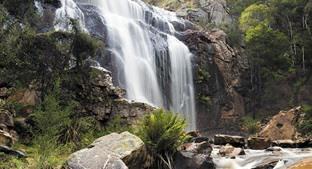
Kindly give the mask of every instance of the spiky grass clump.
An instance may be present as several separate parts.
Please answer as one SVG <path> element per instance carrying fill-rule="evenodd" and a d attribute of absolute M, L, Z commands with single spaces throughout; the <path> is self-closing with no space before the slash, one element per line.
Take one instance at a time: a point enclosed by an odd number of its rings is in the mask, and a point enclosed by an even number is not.
<path fill-rule="evenodd" d="M 150 114 L 145 116 L 139 123 L 138 130 L 138 136 L 145 142 L 148 152 L 151 157 L 151 168 L 171 168 L 172 164 L 172 158 L 178 147 L 185 142 L 188 138 L 185 132 L 186 124 L 185 120 L 174 113 L 160 109 L 154 111 Z"/>

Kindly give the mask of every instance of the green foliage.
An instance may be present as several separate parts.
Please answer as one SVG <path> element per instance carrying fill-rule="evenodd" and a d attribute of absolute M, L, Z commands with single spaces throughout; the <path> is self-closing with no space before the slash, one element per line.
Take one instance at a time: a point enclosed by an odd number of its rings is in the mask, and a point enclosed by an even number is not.
<path fill-rule="evenodd" d="M 245 32 L 249 30 L 249 29 L 253 29 L 259 25 L 262 25 L 268 27 L 272 21 L 272 14 L 271 7 L 270 9 L 267 5 L 261 4 L 252 4 L 252 5 L 245 9 L 242 13 L 239 20 L 240 25 L 241 29 Z"/>
<path fill-rule="evenodd" d="M 298 125 L 298 130 L 303 134 L 308 136 L 312 136 L 312 105 L 303 105 L 303 111 L 305 114 L 304 118 L 302 120 Z"/>
<path fill-rule="evenodd" d="M 89 35 L 88 34 L 81 31 L 79 26 L 77 22 L 75 20 L 71 20 L 71 22 L 73 26 L 73 35 L 74 33 L 72 48 L 72 53 L 75 58 L 76 62 L 76 65 L 78 68 L 82 66 L 84 60 L 88 58 L 88 57 L 92 57 L 96 55 L 97 50 L 102 44 L 97 40 L 93 38 Z"/>
<path fill-rule="evenodd" d="M 178 116 L 177 114 L 159 109 L 146 116 L 138 123 L 137 132 L 138 136 L 144 141 L 150 154 L 153 158 L 152 159 L 152 168 L 169 168 L 168 164 L 170 164 L 172 155 L 176 152 L 178 147 L 187 140 L 188 136 L 185 134 L 184 130 L 186 126 L 186 121 Z"/>
<path fill-rule="evenodd" d="M 255 134 L 260 130 L 259 121 L 251 117 L 247 116 L 245 117 L 243 117 L 242 120 L 241 126 L 242 126 L 244 130 L 245 130 L 250 134 Z"/>

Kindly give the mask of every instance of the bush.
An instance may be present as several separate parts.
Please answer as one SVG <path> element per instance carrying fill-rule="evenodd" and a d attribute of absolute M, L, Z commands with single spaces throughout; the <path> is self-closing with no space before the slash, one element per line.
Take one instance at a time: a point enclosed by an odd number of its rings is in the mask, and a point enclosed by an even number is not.
<path fill-rule="evenodd" d="M 243 117 L 242 120 L 242 124 L 241 124 L 244 130 L 245 130 L 250 134 L 254 134 L 258 132 L 260 130 L 259 121 L 251 117 L 247 116 L 245 117 Z"/>
<path fill-rule="evenodd" d="M 299 132 L 300 132 L 305 135 L 307 136 L 311 136 L 312 134 L 312 105 L 304 105 L 303 107 L 303 111 L 305 114 L 304 119 L 298 124 L 298 128 Z"/>
<path fill-rule="evenodd" d="M 186 141 L 188 137 L 184 131 L 186 127 L 186 123 L 185 119 L 180 118 L 179 116 L 171 112 L 165 111 L 160 109 L 155 111 L 141 119 L 138 123 L 138 128 L 137 134 L 144 142 L 148 150 L 148 152 L 151 157 L 151 168 L 169 168 L 172 161 L 172 155 L 176 152 L 178 147 Z"/>

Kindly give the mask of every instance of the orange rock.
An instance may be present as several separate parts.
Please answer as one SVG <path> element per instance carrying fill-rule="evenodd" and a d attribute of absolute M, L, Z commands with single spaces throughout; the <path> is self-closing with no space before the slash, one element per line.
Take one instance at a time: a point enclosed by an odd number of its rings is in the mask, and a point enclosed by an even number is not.
<path fill-rule="evenodd" d="M 288 168 L 291 169 L 312 169 L 312 158 L 308 159 L 306 159 L 299 162 Z"/>
<path fill-rule="evenodd" d="M 296 123 L 298 119 L 298 115 L 301 111 L 301 107 L 297 107 L 288 111 L 282 111 L 275 115 L 259 134 L 260 137 L 267 138 L 271 140 L 295 140 L 298 134 L 297 130 L 296 129 Z"/>

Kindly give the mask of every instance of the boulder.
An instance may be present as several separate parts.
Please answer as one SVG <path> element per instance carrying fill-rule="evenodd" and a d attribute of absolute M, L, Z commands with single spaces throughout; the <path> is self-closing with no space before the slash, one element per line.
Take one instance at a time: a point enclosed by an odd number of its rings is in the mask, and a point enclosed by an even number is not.
<path fill-rule="evenodd" d="M 240 136 L 236 136 L 224 135 L 215 135 L 214 138 L 214 144 L 217 145 L 224 145 L 229 144 L 236 147 L 244 147 L 245 145 L 245 138 Z"/>
<path fill-rule="evenodd" d="M 260 131 L 259 136 L 265 138 L 272 140 L 295 140 L 297 137 L 298 133 L 296 128 L 296 124 L 299 118 L 301 110 L 301 107 L 297 107 L 292 109 L 288 111 L 282 111 L 280 112 L 272 118 L 266 126 Z"/>
<path fill-rule="evenodd" d="M 124 132 L 120 134 L 114 133 L 102 137 L 94 141 L 89 147 L 76 152 L 71 155 L 66 163 L 65 167 L 69 169 L 97 169 L 101 168 L 108 169 L 128 169 L 126 168 L 135 169 L 140 168 L 144 162 L 142 156 L 145 152 L 144 144 L 142 140 L 136 136 L 128 132 Z"/>
<path fill-rule="evenodd" d="M 1 130 L 0 131 L 0 145 L 8 146 L 12 146 L 12 145 L 14 141 L 13 136 L 9 133 L 5 131 Z"/>
<path fill-rule="evenodd" d="M 236 158 L 234 157 L 241 155 L 245 155 L 245 151 L 241 148 L 236 148 L 228 144 L 226 145 L 221 147 L 219 151 L 219 154 L 224 157 Z"/>
<path fill-rule="evenodd" d="M 174 168 L 181 169 L 215 169 L 215 166 L 212 160 L 213 159 L 208 156 L 210 155 L 191 153 L 193 152 L 182 151 L 177 153 L 176 154 L 174 157 Z"/>
<path fill-rule="evenodd" d="M 210 155 L 213 149 L 211 145 L 211 144 L 206 141 L 204 141 L 200 143 L 191 142 L 193 143 L 186 143 L 181 146 L 181 148 L 183 151 L 190 152 L 198 154 L 203 154 L 211 156 Z"/>
<path fill-rule="evenodd" d="M 270 140 L 265 138 L 257 137 L 249 137 L 247 141 L 247 144 L 248 148 L 253 149 L 260 150 L 269 148 L 271 145 L 272 144 Z"/>

